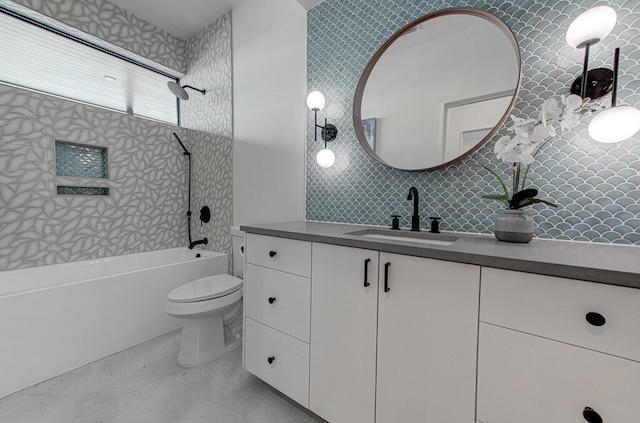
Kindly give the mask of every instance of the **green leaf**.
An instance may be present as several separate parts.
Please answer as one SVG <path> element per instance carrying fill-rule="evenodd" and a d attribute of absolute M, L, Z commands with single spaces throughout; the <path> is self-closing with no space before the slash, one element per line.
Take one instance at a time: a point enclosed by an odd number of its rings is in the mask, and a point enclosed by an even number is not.
<path fill-rule="evenodd" d="M 524 175 L 521 182 L 521 189 L 524 189 L 526 185 L 526 181 L 528 176 L 531 165 L 532 164 L 530 164 L 526 166 L 525 170 Z M 540 144 L 540 145 L 533 154 L 534 159 L 539 154 L 543 147 L 545 147 L 550 141 L 551 140 L 547 140 Z"/>
<path fill-rule="evenodd" d="M 514 194 L 510 201 L 509 205 L 511 209 L 517 209 L 521 207 L 521 203 L 526 200 L 532 199 L 538 195 L 538 190 L 533 188 L 529 188 L 520 191 Z"/>
<path fill-rule="evenodd" d="M 504 182 L 497 173 L 485 165 L 479 165 L 481 164 L 477 165 L 474 165 L 474 167 L 480 167 L 486 170 L 495 176 L 496 178 L 500 183 L 507 197 L 509 196 L 509 192 Z"/>
<path fill-rule="evenodd" d="M 505 206 L 509 207 L 509 197 L 508 195 L 500 194 L 486 194 L 488 195 L 483 195 L 482 198 L 498 201 L 502 202 Z"/>
<path fill-rule="evenodd" d="M 549 206 L 553 207 L 557 207 L 559 206 L 555 204 L 547 201 L 546 200 L 538 199 L 534 199 L 536 203 L 542 203 Z"/>
<path fill-rule="evenodd" d="M 558 207 L 558 206 L 554 204 L 544 200 L 536 198 L 529 198 L 520 202 L 516 208 L 517 209 L 525 207 L 531 205 L 535 204 L 540 203 L 553 207 Z"/>

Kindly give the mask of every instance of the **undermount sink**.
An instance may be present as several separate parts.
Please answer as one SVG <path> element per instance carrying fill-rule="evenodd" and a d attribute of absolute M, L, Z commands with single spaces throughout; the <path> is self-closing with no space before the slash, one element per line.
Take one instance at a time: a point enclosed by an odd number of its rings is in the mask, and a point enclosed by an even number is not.
<path fill-rule="evenodd" d="M 421 232 L 412 232 L 396 230 L 372 229 L 367 229 L 348 233 L 345 235 L 353 235 L 365 237 L 395 241 L 410 242 L 445 246 L 449 246 L 458 240 L 458 237 L 439 233 Z"/>

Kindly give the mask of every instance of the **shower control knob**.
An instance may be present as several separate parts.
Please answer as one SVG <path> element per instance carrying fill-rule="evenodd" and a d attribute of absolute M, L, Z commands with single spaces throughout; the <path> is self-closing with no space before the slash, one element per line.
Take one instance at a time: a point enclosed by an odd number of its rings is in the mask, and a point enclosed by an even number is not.
<path fill-rule="evenodd" d="M 273 356 L 270 357 L 269 356 L 267 360 L 269 364 L 273 364 L 275 360 L 275 357 Z"/>
<path fill-rule="evenodd" d="M 274 304 L 276 300 L 276 298 L 274 297 L 269 297 L 268 300 L 269 304 Z"/>
<path fill-rule="evenodd" d="M 272 251 L 269 252 L 269 256 L 272 258 L 276 256 L 277 252 L 272 250 Z"/>

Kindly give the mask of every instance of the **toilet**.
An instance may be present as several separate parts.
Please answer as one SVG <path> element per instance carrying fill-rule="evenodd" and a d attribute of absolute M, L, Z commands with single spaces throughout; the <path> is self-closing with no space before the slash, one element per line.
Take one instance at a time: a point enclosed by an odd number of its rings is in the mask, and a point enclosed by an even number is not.
<path fill-rule="evenodd" d="M 233 242 L 233 275 L 225 274 L 212 275 L 189 282 L 175 289 L 169 293 L 165 308 L 165 312 L 171 316 L 184 319 L 178 358 L 178 363 L 185 367 L 195 367 L 214 360 L 241 344 L 242 340 L 239 332 L 225 340 L 224 324 L 241 313 L 243 290 L 244 233 L 235 227 L 231 230 Z"/>

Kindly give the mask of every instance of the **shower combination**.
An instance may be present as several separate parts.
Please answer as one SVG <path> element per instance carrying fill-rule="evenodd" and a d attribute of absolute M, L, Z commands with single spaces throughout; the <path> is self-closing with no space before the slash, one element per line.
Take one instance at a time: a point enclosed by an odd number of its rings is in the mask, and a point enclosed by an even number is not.
<path fill-rule="evenodd" d="M 203 244 L 205 245 L 209 242 L 206 237 L 200 240 L 193 241 L 191 233 L 191 218 L 192 214 L 191 209 L 191 195 L 192 173 L 192 168 L 191 153 L 188 151 L 183 143 L 175 132 L 171 134 L 176 138 L 183 150 L 183 155 L 187 156 L 189 165 L 188 174 L 188 208 L 186 213 L 188 224 L 188 231 L 189 249 L 193 249 L 197 245 Z M 207 206 L 204 206 L 200 213 L 200 220 L 205 223 L 209 222 L 211 217 L 210 210 Z"/>
<path fill-rule="evenodd" d="M 174 81 L 170 81 L 166 83 L 168 87 L 175 96 L 182 100 L 189 100 L 189 95 L 186 90 L 187 88 L 199 92 L 203 95 L 206 95 L 206 90 L 197 88 L 187 85 L 182 86 Z"/>

